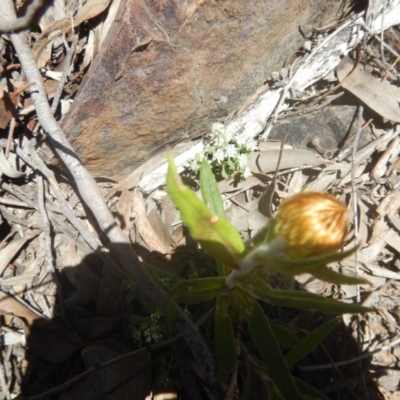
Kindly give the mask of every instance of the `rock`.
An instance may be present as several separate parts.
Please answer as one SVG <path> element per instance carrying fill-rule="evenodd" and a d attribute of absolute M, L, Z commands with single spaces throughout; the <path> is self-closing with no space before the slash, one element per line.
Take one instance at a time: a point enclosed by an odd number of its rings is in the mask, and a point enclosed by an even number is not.
<path fill-rule="evenodd" d="M 298 30 L 299 25 L 323 25 L 333 19 L 340 6 L 339 1 L 285 0 L 278 1 L 262 0 L 223 0 L 215 1 L 193 0 L 122 0 L 121 7 L 104 43 L 82 83 L 73 106 L 61 123 L 69 139 L 88 169 L 97 175 L 126 175 L 156 152 L 164 148 L 165 144 L 206 133 L 213 122 L 235 110 L 250 94 L 263 84 L 273 70 L 279 70 L 304 41 Z"/>
<path fill-rule="evenodd" d="M 338 148 L 345 147 L 353 143 L 352 139 L 358 130 L 357 115 L 357 106 L 352 106 L 339 105 L 337 106 L 328 106 L 322 109 L 308 113 L 303 115 L 285 118 L 279 121 L 274 125 L 268 138 L 270 140 L 282 140 L 288 133 L 285 143 L 289 144 L 298 149 L 315 148 L 310 144 L 313 140 L 318 139 L 320 149 L 320 153 L 323 148 L 325 158 L 330 158 L 329 153 L 333 156 Z M 366 145 L 372 138 L 368 130 L 365 130 L 362 134 L 359 141 L 359 147 Z"/>

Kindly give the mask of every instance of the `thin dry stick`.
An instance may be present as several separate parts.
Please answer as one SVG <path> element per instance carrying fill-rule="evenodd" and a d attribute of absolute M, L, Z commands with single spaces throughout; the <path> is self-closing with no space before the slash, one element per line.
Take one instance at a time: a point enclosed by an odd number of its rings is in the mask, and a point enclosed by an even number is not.
<path fill-rule="evenodd" d="M 34 146 L 35 140 L 34 138 L 26 143 L 22 150 L 18 147 L 15 148 L 16 154 L 24 160 L 29 165 L 33 168 L 41 172 L 47 179 L 56 197 L 63 214 L 66 216 L 69 221 L 80 234 L 90 247 L 95 251 L 99 251 L 102 247 L 98 238 L 94 236 L 80 219 L 76 217 L 68 202 L 64 198 L 64 197 L 53 172 L 49 169 L 38 155 Z"/>
<path fill-rule="evenodd" d="M 361 123 L 362 119 L 363 107 L 359 105 L 358 116 L 358 122 L 359 126 L 353 143 L 353 146 L 351 162 L 351 179 L 352 191 L 353 203 L 352 203 L 354 215 L 355 243 L 358 244 L 359 232 L 358 223 L 359 225 L 358 216 L 358 203 L 357 190 L 355 176 L 355 170 L 357 165 L 355 163 L 355 157 L 358 149 L 359 141 L 363 128 Z M 358 264 L 358 253 L 356 250 L 354 254 L 354 258 L 356 273 L 356 277 L 360 276 L 359 275 Z M 357 291 L 357 302 L 359 303 L 361 302 L 360 289 L 359 284 L 356 285 Z"/>
<path fill-rule="evenodd" d="M 38 204 L 40 212 L 42 218 L 44 238 L 45 242 L 45 251 L 46 255 L 45 260 L 46 271 L 49 273 L 55 272 L 51 247 L 51 234 L 50 223 L 48 217 L 47 211 L 44 202 L 45 195 L 44 192 L 44 186 L 43 179 L 42 175 L 37 175 L 37 186 Z"/>
<path fill-rule="evenodd" d="M 32 24 L 36 18 L 44 9 L 51 2 L 44 0 L 34 0 L 27 8 L 26 15 L 15 20 L 14 17 L 11 21 L 6 15 L 2 14 L 2 18 L 0 20 L 0 33 L 8 33 L 15 32 L 26 29 L 31 28 Z"/>
<path fill-rule="evenodd" d="M 357 153 L 359 142 L 360 137 L 363 129 L 362 123 L 362 119 L 363 107 L 359 104 L 358 115 L 358 122 L 359 126 L 353 143 L 353 148 L 351 162 L 351 180 L 353 203 L 354 220 L 355 240 L 356 244 L 358 244 L 359 234 L 358 205 L 358 200 L 355 173 L 356 166 L 355 162 L 355 158 Z M 361 343 L 361 318 L 362 318 L 359 314 L 357 317 L 357 333 L 358 343 Z M 358 252 L 357 249 L 354 253 L 354 258 L 356 277 L 359 277 L 358 260 Z M 366 396 L 367 400 L 369 397 L 365 378 L 362 374 L 361 378 Z M 356 287 L 357 299 L 357 303 L 361 303 L 360 287 L 357 283 Z"/>
<path fill-rule="evenodd" d="M 1 358 L 0 361 L 0 386 L 2 390 L 4 397 L 4 399 L 9 400 L 11 400 L 12 399 L 7 382 L 6 381 L 6 376 L 4 366 L 2 360 L 3 362 L 3 358 Z"/>
<path fill-rule="evenodd" d="M 67 51 L 64 69 L 60 80 L 55 93 L 54 94 L 53 102 L 52 103 L 51 110 L 54 114 L 56 111 L 61 98 L 62 93 L 69 74 L 72 62 L 73 56 L 75 52 L 75 42 L 73 41 L 70 46 L 69 48 L 66 42 L 65 46 Z M 64 37 L 64 41 L 65 43 L 66 41 Z"/>
<path fill-rule="evenodd" d="M 28 36 L 23 32 L 10 34 L 10 39 L 16 51 L 23 70 L 29 82 L 34 82 L 36 86 L 30 88 L 31 97 L 36 108 L 38 119 L 43 129 L 50 137 L 57 153 L 72 175 L 80 195 L 85 204 L 90 208 L 100 228 L 107 236 L 110 242 L 110 246 L 124 268 L 134 280 L 145 297 L 160 309 L 164 309 L 167 298 L 166 294 L 147 272 L 142 265 L 128 238 L 124 234 L 114 219 L 108 208 L 103 195 L 92 176 L 82 164 L 53 115 L 49 106 L 41 75 L 37 68 L 35 61 L 28 44 Z M 208 347 L 194 323 L 182 310 L 177 308 L 176 323 L 203 371 L 207 380 L 217 399 L 224 398 L 222 386 L 216 376 L 214 360 Z M 0 4 L 0 14 L 12 22 L 16 20 L 14 5 L 11 0 L 2 0 Z M 112 272 L 118 272 L 112 267 Z"/>
<path fill-rule="evenodd" d="M 353 363 L 359 362 L 365 359 L 371 358 L 375 354 L 381 351 L 389 350 L 394 347 L 400 345 L 400 338 L 398 338 L 387 345 L 380 346 L 371 351 L 367 353 L 361 354 L 361 355 L 349 360 L 328 364 L 319 365 L 315 366 L 298 367 L 302 370 L 307 371 L 318 371 L 322 370 L 335 368 L 340 367 L 347 366 Z"/>

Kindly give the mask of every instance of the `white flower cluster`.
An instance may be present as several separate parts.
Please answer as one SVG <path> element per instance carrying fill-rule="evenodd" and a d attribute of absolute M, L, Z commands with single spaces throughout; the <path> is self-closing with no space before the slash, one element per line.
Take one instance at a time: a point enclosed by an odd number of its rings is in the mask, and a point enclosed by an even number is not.
<path fill-rule="evenodd" d="M 203 158 L 205 157 L 214 171 L 218 173 L 224 178 L 229 177 L 239 172 L 244 179 L 252 175 L 248 165 L 248 158 L 251 153 L 257 149 L 257 143 L 254 139 L 250 139 L 238 136 L 234 138 L 227 132 L 225 126 L 221 123 L 213 123 L 210 136 L 203 157 L 196 153 L 196 157 L 189 163 L 188 167 L 192 172 L 197 173 L 199 169 Z"/>

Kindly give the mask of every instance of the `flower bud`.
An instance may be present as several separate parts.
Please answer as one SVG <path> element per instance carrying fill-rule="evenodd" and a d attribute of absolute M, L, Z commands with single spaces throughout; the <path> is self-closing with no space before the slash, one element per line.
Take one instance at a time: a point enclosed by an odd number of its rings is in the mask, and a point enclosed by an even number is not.
<path fill-rule="evenodd" d="M 278 211 L 275 228 L 275 235 L 281 235 L 287 241 L 289 248 L 289 255 L 299 257 L 317 256 L 337 251 L 342 245 L 347 229 L 347 207 L 329 194 L 317 192 L 300 192 L 282 202 Z"/>

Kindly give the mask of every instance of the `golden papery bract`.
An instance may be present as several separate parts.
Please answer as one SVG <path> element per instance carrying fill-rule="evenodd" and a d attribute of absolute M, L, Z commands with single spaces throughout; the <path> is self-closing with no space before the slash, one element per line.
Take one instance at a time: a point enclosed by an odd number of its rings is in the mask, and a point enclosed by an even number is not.
<path fill-rule="evenodd" d="M 342 245 L 347 229 L 347 207 L 329 194 L 318 192 L 301 192 L 285 200 L 281 204 L 276 219 L 276 233 L 283 236 L 288 243 L 290 253 L 297 256 L 302 257 L 321 255 L 337 251 Z"/>

